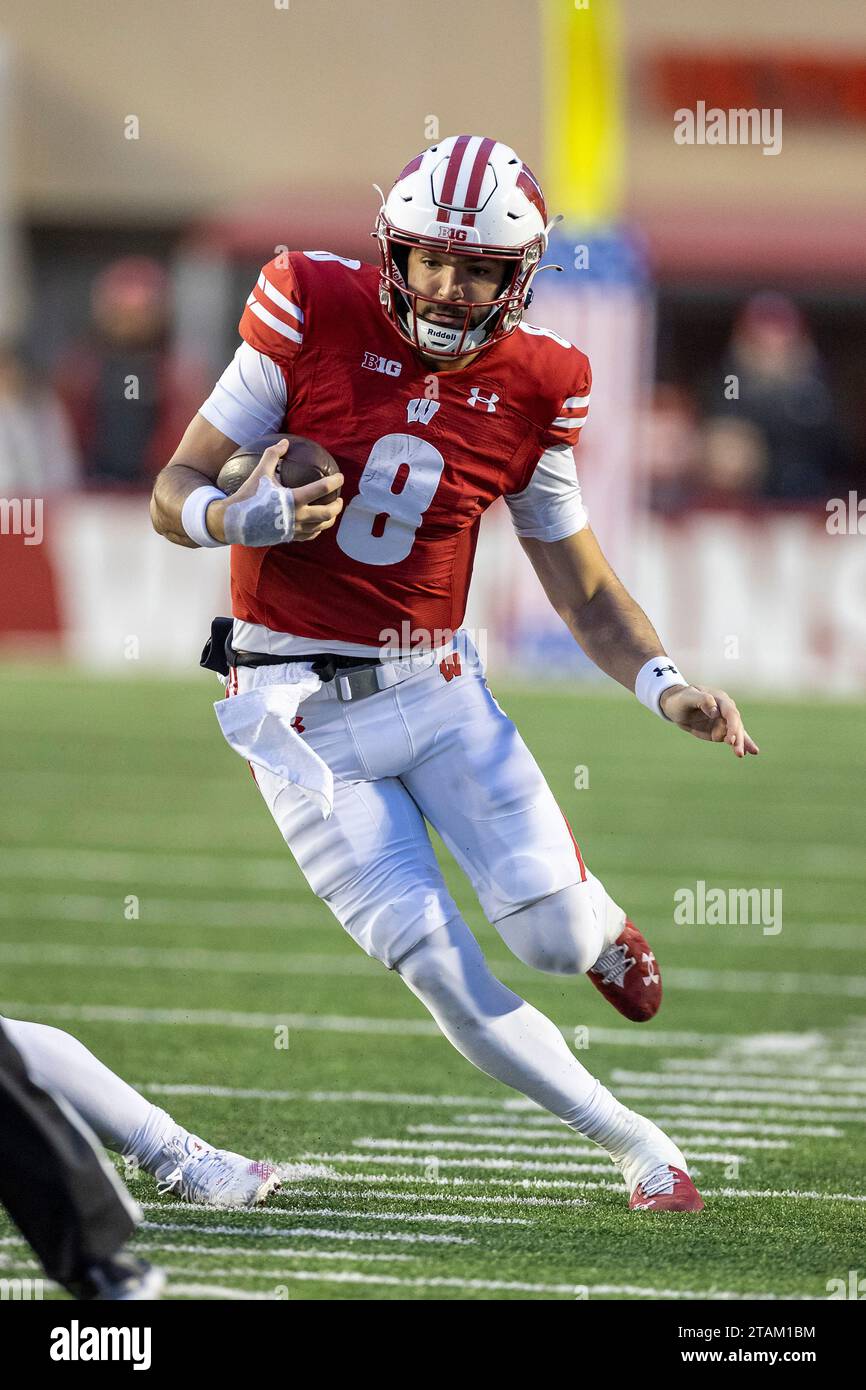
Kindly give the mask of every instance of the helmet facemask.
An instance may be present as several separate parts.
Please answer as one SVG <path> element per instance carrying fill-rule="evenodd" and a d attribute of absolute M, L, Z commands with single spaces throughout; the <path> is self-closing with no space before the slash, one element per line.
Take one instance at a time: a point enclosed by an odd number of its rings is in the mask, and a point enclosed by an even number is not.
<path fill-rule="evenodd" d="M 380 212 L 376 229 L 381 261 L 380 301 L 385 312 L 398 330 L 419 353 L 447 359 L 478 352 L 511 333 L 518 324 L 531 297 L 530 283 L 543 251 L 540 242 L 525 248 L 456 247 L 450 242 L 401 232 L 390 225 Z M 474 260 L 496 261 L 505 272 L 495 297 L 487 301 L 445 301 L 410 289 L 408 281 L 408 259 L 411 248 L 428 250 L 434 253 L 463 254 Z M 454 324 L 437 323 L 423 317 L 417 307 L 425 304 L 462 312 L 454 315 Z M 474 323 L 479 310 L 487 311 Z"/>

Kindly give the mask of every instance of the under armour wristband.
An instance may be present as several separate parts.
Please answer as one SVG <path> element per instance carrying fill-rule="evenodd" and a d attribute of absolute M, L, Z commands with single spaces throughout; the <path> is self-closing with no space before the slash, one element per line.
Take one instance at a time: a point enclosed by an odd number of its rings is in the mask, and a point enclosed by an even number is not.
<path fill-rule="evenodd" d="M 181 518 L 182 527 L 188 537 L 202 547 L 213 548 L 226 544 L 213 537 L 207 529 L 205 520 L 208 507 L 212 501 L 223 499 L 228 495 L 216 487 L 203 485 L 188 495 L 183 504 Z"/>
<path fill-rule="evenodd" d="M 660 698 L 664 691 L 674 686 L 686 686 L 690 683 L 683 677 L 673 662 L 666 656 L 658 656 L 647 661 L 638 672 L 635 683 L 635 695 L 649 709 L 662 717 L 667 718 L 660 705 Z"/>

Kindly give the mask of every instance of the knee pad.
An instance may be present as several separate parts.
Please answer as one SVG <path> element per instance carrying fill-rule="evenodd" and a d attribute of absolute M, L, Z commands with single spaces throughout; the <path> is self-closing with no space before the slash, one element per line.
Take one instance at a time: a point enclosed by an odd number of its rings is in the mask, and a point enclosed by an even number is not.
<path fill-rule="evenodd" d="M 547 973 L 573 975 L 586 973 L 595 963 L 604 948 L 604 927 L 596 912 L 589 884 L 585 882 L 569 886 L 538 900 L 495 922 L 494 926 L 511 951 L 527 966 Z"/>

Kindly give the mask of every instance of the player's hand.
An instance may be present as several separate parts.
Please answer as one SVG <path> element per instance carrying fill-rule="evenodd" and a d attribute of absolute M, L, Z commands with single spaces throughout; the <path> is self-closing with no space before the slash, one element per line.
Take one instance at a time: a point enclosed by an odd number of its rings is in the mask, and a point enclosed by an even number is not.
<path fill-rule="evenodd" d="M 344 480 L 342 474 L 336 473 L 293 490 L 295 514 L 294 542 L 311 540 L 334 525 L 343 507 L 342 497 L 326 503 L 323 499 L 341 487 Z"/>
<path fill-rule="evenodd" d="M 758 755 L 760 749 L 744 728 L 742 718 L 733 699 L 724 691 L 692 685 L 671 687 L 662 693 L 660 704 L 666 717 L 681 728 L 697 737 L 708 741 L 723 742 L 731 746 L 736 756 L 741 758 L 748 754 Z"/>
<path fill-rule="evenodd" d="M 257 548 L 298 540 L 310 540 L 333 524 L 342 507 L 341 499 L 323 506 L 319 500 L 343 484 L 343 475 L 334 475 L 293 490 L 284 487 L 278 480 L 279 463 L 289 446 L 289 441 L 284 440 L 266 449 L 251 475 L 231 497 L 211 503 L 207 510 L 206 526 L 216 540 Z"/>

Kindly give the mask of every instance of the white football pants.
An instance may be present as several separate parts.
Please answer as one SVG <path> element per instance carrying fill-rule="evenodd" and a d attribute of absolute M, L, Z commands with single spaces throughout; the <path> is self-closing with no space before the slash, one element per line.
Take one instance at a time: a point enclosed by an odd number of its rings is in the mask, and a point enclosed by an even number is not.
<path fill-rule="evenodd" d="M 475 648 L 461 633 L 457 654 L 359 702 L 340 703 L 330 682 L 299 707 L 300 734 L 331 768 L 335 779 L 334 809 L 328 821 L 299 789 L 266 769 L 254 768 L 259 789 L 308 883 L 365 951 L 391 968 L 423 939 L 460 915 L 437 863 L 425 820 L 435 828 L 473 885 L 485 915 L 520 959 L 539 970 L 572 974 L 585 973 L 623 929 L 624 915 L 585 867 L 571 831 L 531 753 L 490 692 Z M 239 668 L 228 690 L 241 694 L 277 674 L 274 668 Z"/>

